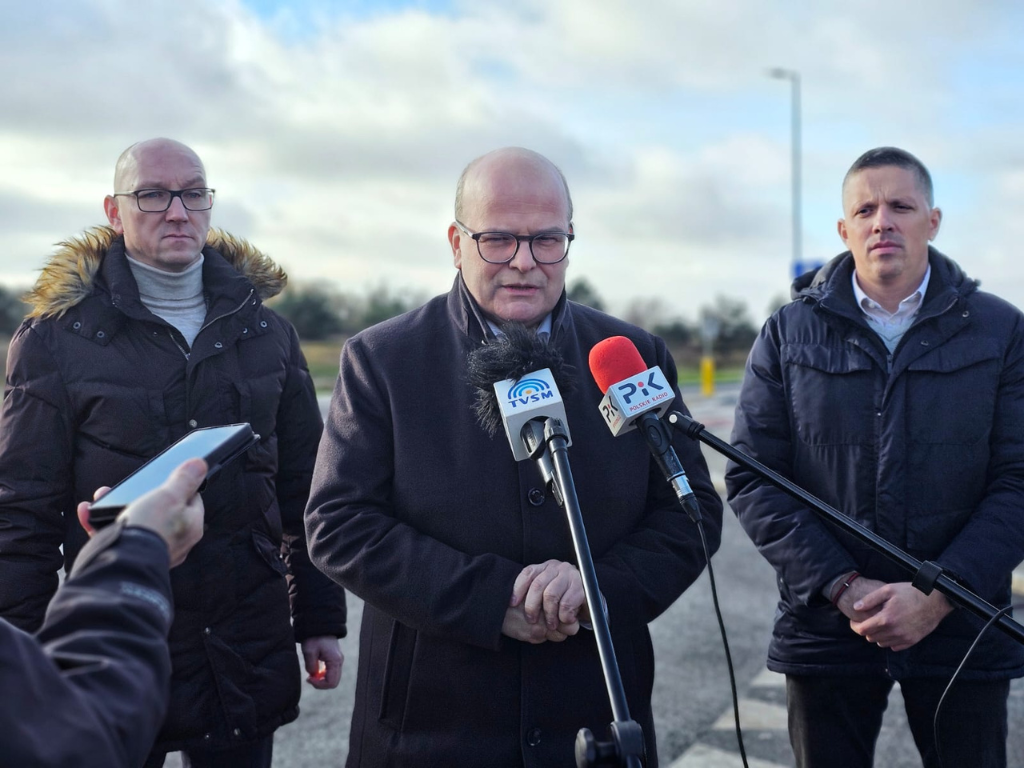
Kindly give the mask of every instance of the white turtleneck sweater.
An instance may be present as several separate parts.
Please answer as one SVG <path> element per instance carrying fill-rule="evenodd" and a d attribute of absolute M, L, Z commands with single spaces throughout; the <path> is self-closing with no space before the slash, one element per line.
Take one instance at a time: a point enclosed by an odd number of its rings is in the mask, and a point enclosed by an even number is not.
<path fill-rule="evenodd" d="M 203 291 L 202 272 L 204 257 L 201 253 L 199 259 L 181 272 L 170 272 L 158 269 L 129 257 L 127 261 L 138 286 L 140 297 L 144 305 L 154 314 L 160 317 L 178 329 L 190 348 L 205 319 L 207 307 Z"/>

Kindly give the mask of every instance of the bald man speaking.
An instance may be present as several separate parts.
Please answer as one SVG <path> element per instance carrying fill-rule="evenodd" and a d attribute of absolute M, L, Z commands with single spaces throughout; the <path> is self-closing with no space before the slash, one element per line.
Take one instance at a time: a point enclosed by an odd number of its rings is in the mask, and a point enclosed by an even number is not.
<path fill-rule="evenodd" d="M 583 374 L 591 347 L 608 336 L 627 335 L 648 361 L 659 365 L 675 388 L 675 367 L 662 339 L 566 298 L 565 278 L 573 232 L 571 198 L 563 175 L 549 160 L 523 148 L 495 150 L 469 164 L 457 184 L 455 218 L 447 233 L 457 272 L 453 288 L 420 308 L 354 335 L 345 345 L 305 518 L 311 556 L 319 568 L 365 600 L 348 766 L 535 766 L 572 765 L 576 732 L 585 726 L 605 740 L 612 715 L 579 575 L 566 520 L 532 461 L 516 462 L 504 435 L 489 436 L 473 419 L 474 388 L 466 378 L 469 353 L 495 340 L 509 320 L 546 335 L 568 366 Z M 572 437 L 573 474 L 609 618 L 631 715 L 644 729 L 649 767 L 658 763 L 650 702 L 655 665 L 647 626 L 699 576 L 705 563 L 697 529 L 678 505 L 638 433 L 613 441 L 597 407 L 603 393 L 580 374 L 575 394 L 564 403 Z M 703 508 L 712 552 L 719 543 L 722 506 L 697 445 L 687 440 L 675 445 Z"/>

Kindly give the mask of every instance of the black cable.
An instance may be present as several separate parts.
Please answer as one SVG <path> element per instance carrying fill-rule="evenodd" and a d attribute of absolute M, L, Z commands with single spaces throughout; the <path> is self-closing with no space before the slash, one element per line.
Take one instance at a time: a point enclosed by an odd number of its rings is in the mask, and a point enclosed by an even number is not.
<path fill-rule="evenodd" d="M 734 709 L 735 729 L 741 758 L 744 768 L 749 768 L 744 745 L 740 720 L 738 695 L 732 659 L 723 617 L 720 609 L 711 558 L 704 530 L 703 522 L 698 519 L 697 524 L 706 559 L 714 607 L 719 625 L 726 658 Z"/>
<path fill-rule="evenodd" d="M 937 763 L 942 768 L 943 762 L 941 758 L 938 725 L 942 706 L 957 677 L 980 641 L 985 632 L 1002 616 L 1019 607 L 1024 607 L 1024 603 L 1016 604 L 1011 604 L 998 611 L 989 619 L 970 646 L 951 678 L 938 702 L 933 719 L 933 735 L 935 746 Z"/>

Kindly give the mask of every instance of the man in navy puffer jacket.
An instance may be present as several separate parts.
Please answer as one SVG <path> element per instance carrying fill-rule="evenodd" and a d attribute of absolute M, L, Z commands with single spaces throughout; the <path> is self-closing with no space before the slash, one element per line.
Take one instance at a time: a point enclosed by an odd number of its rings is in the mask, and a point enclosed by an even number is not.
<path fill-rule="evenodd" d="M 940 229 L 941 211 L 933 205 L 930 174 L 919 160 L 903 150 L 885 147 L 864 153 L 845 176 L 839 233 L 849 250 L 793 283 L 793 299 L 766 322 L 751 352 L 735 419 L 733 444 L 923 562 L 930 559 L 990 603 L 1008 604 L 1012 569 L 1024 559 L 1024 315 L 1010 304 L 978 289 L 957 264 L 928 245 Z M 983 623 L 936 592 L 927 595 L 910 586 L 911 575 L 746 470 L 731 464 L 726 476 L 730 502 L 747 533 L 777 571 L 780 598 L 767 667 L 786 675 L 790 734 L 798 766 L 869 767 L 892 682 L 899 681 L 913 735 L 926 766 L 955 766 L 1005 766 L 1009 679 L 1024 675 L 1024 649 L 995 629 L 985 634 L 943 705 L 937 743 L 933 718 L 940 695 Z"/>

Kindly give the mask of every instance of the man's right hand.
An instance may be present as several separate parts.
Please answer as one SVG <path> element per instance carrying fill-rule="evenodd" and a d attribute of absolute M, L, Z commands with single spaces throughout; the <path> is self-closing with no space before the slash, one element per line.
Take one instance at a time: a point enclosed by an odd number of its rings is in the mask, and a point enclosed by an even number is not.
<path fill-rule="evenodd" d="M 182 563 L 191 549 L 203 536 L 204 507 L 198 490 L 206 476 L 207 468 L 206 462 L 199 458 L 188 460 L 175 469 L 163 484 L 130 504 L 119 516 L 125 516 L 129 525 L 147 528 L 158 534 L 168 544 L 171 568 Z M 79 520 L 89 533 L 93 532 L 89 522 L 89 502 L 81 502 L 77 509 Z M 109 488 L 100 488 L 95 495 L 96 500 Z"/>
<path fill-rule="evenodd" d="M 879 609 L 875 608 L 867 611 L 858 611 L 853 608 L 855 603 L 877 589 L 885 585 L 885 582 L 860 576 L 843 592 L 836 604 L 837 608 L 848 618 L 852 621 L 863 621 L 877 613 Z"/>
<path fill-rule="evenodd" d="M 560 642 L 579 631 L 579 621 L 574 621 L 568 624 L 558 624 L 556 628 L 550 630 L 544 621 L 530 622 L 527 617 L 524 608 L 521 604 L 516 606 L 508 606 L 502 626 L 502 633 L 514 639 L 533 644 L 539 644 L 547 641 Z"/>

